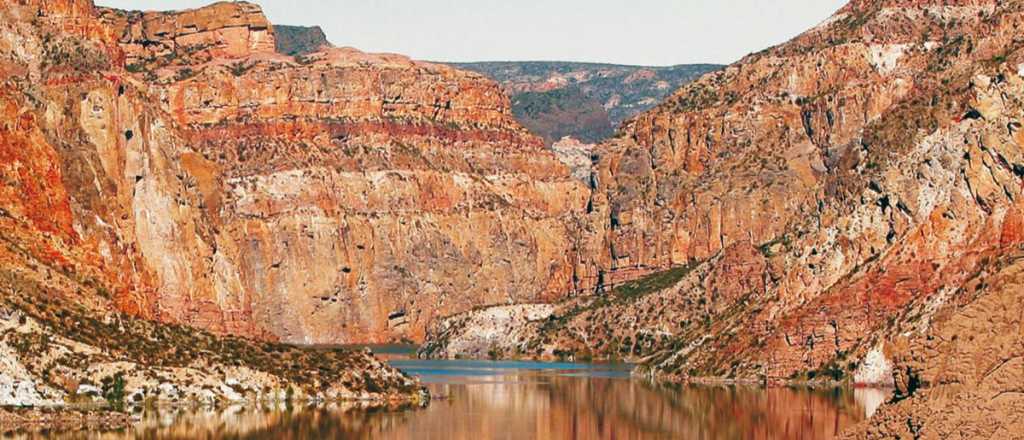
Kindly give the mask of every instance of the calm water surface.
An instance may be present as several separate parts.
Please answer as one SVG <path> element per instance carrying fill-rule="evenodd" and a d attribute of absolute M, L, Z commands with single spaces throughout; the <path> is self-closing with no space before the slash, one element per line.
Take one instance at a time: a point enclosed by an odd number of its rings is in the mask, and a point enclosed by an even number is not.
<path fill-rule="evenodd" d="M 239 407 L 203 412 L 164 412 L 147 414 L 137 426 L 128 432 L 84 434 L 86 438 L 215 439 L 451 439 L 455 440 L 538 439 L 830 439 L 843 429 L 864 419 L 888 395 L 878 390 L 826 391 L 732 387 L 655 387 L 629 377 L 628 365 L 560 363 L 414 360 L 390 348 L 383 354 L 393 365 L 421 378 L 435 398 L 427 408 L 364 409 L 354 406 L 249 408 Z"/>

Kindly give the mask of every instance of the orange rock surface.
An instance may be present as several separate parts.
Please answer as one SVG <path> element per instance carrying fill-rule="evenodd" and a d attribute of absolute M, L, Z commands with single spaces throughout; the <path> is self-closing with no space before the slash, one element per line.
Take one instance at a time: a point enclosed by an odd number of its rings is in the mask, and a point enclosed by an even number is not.
<path fill-rule="evenodd" d="M 1011 336 L 994 347 L 962 340 L 980 334 L 990 315 L 1003 334 L 1018 324 L 1022 311 L 1011 289 L 978 283 L 977 275 L 995 271 L 1020 249 L 1024 168 L 1023 53 L 1017 39 L 1024 15 L 1020 1 L 855 1 L 816 27 L 785 44 L 762 51 L 680 89 L 669 101 L 627 123 L 618 138 L 595 147 L 596 164 L 584 259 L 598 268 L 596 284 L 620 286 L 603 296 L 569 300 L 511 331 L 496 321 L 488 333 L 472 330 L 478 310 L 437 324 L 423 353 L 451 357 L 480 346 L 528 357 L 625 358 L 644 363 L 645 374 L 672 381 L 823 382 L 893 383 L 893 372 L 920 378 L 919 387 L 906 391 L 915 401 L 886 412 L 885 425 L 871 431 L 874 438 L 898 435 L 910 423 L 912 434 L 931 433 L 923 438 L 946 438 L 959 430 L 1003 438 L 1019 429 L 1019 417 L 1006 417 L 990 429 L 979 426 L 988 415 L 1019 415 L 1019 337 Z M 995 367 L 987 358 L 1006 361 L 1006 376 L 990 380 L 975 374 Z M 1006 296 L 998 307 L 964 293 L 978 290 Z M 999 286 L 1014 285 L 1017 273 L 1000 276 Z M 917 343 L 906 347 L 896 343 L 907 334 Z M 953 385 L 979 383 L 981 392 Z"/>
<path fill-rule="evenodd" d="M 683 87 L 663 104 L 629 122 L 616 139 L 586 150 L 597 159 L 588 179 L 580 169 L 581 147 L 559 151 L 577 175 L 510 117 L 508 97 L 480 75 L 393 55 L 330 47 L 296 58 L 275 53 L 274 29 L 254 4 L 228 3 L 172 13 L 142 13 L 96 8 L 87 0 L 17 1 L 0 6 L 0 158 L 3 279 L 25 281 L 98 310 L 113 304 L 138 316 L 241 335 L 303 343 L 422 341 L 430 324 L 441 354 L 468 334 L 502 336 L 481 342 L 521 355 L 625 357 L 642 362 L 651 376 L 680 381 L 704 378 L 756 381 L 895 381 L 906 400 L 881 410 L 879 424 L 853 434 L 870 437 L 905 434 L 946 438 L 956 431 L 998 436 L 1019 431 L 1019 420 L 1007 417 L 985 429 L 963 409 L 1019 415 L 1020 351 L 1017 255 L 1024 239 L 1024 54 L 1016 37 L 1024 20 L 1024 4 L 1015 0 L 855 0 L 816 28 Z M 440 318 L 496 304 L 515 329 L 474 329 L 493 309 Z M 539 319 L 522 319 L 521 307 L 544 312 Z M 481 340 L 460 345 L 479 351 Z M 575 293 L 599 293 L 561 301 Z"/>
<path fill-rule="evenodd" d="M 542 143 L 515 122 L 499 86 L 479 75 L 388 54 L 366 54 L 350 48 L 329 48 L 297 58 L 276 53 L 273 27 L 253 3 L 219 3 L 200 9 L 168 13 L 116 11 L 81 2 L 16 4 L 4 8 L 11 62 L 2 63 L 10 81 L 27 80 L 28 91 L 44 98 L 39 106 L 23 99 L 6 106 L 20 137 L 5 138 L 10 165 L 4 170 L 18 183 L 4 193 L 4 206 L 27 227 L 21 237 L 61 240 L 54 256 L 88 264 L 110 282 L 103 283 L 123 309 L 142 316 L 228 333 L 309 344 L 419 340 L 430 320 L 485 304 L 558 299 L 581 283 L 573 249 L 589 191 Z M 59 34 L 57 42 L 45 40 L 39 28 L 66 28 L 71 23 L 89 32 Z"/>

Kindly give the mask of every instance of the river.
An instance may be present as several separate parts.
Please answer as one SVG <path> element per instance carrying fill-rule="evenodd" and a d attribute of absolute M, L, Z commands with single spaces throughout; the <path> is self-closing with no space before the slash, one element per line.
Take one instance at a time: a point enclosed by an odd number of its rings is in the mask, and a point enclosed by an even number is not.
<path fill-rule="evenodd" d="M 164 411 L 147 413 L 135 427 L 125 432 L 73 434 L 66 438 L 229 439 L 441 439 L 464 440 L 524 439 L 831 439 L 844 429 L 863 420 L 888 396 L 885 391 L 867 389 L 845 390 L 767 389 L 743 387 L 671 387 L 655 386 L 630 377 L 630 366 L 623 364 L 550 363 L 499 361 L 428 361 L 412 359 L 403 351 L 384 349 L 382 355 L 397 367 L 420 378 L 434 397 L 429 406 L 366 409 L 353 405 L 331 405 L 324 407 L 277 406 L 256 408 L 239 406 L 213 411 Z"/>

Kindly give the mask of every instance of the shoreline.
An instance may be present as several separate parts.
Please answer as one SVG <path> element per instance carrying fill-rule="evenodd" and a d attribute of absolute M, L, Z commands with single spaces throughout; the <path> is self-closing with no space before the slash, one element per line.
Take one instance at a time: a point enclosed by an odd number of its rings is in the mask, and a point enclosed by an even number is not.
<path fill-rule="evenodd" d="M 57 407 L 0 407 L 0 436 L 46 432 L 102 431 L 106 432 L 124 429 L 130 426 L 132 422 L 131 414 L 116 411 L 105 408 L 97 408 L 89 409 L 66 406 Z"/>
<path fill-rule="evenodd" d="M 253 409 L 282 408 L 295 406 L 312 407 L 348 406 L 352 409 L 367 411 L 386 408 L 390 409 L 407 408 L 426 408 L 434 398 L 425 387 L 420 392 L 405 396 L 383 396 L 378 398 L 325 400 L 317 399 L 268 400 L 225 402 L 206 404 L 195 402 L 169 403 L 165 402 L 150 406 L 125 406 L 121 411 L 104 404 L 70 404 L 50 406 L 0 406 L 0 436 L 46 432 L 69 433 L 84 431 L 95 431 L 108 432 L 128 429 L 133 425 L 139 423 L 147 412 L 182 412 L 219 411 L 234 407 Z"/>
<path fill-rule="evenodd" d="M 548 363 L 569 363 L 599 365 L 631 365 L 630 377 L 639 380 L 654 384 L 666 386 L 696 385 L 707 386 L 742 386 L 768 389 L 777 388 L 834 389 L 866 389 L 893 390 L 897 387 L 892 384 L 855 383 L 848 380 L 836 380 L 824 379 L 820 380 L 773 378 L 729 378 L 710 376 L 687 377 L 665 374 L 660 374 L 653 372 L 637 362 L 623 359 L 606 359 L 594 358 L 583 360 L 571 358 L 533 357 L 527 356 L 496 359 L 468 357 L 445 358 L 423 357 L 418 356 L 414 359 L 442 361 L 446 360 L 531 362 Z"/>

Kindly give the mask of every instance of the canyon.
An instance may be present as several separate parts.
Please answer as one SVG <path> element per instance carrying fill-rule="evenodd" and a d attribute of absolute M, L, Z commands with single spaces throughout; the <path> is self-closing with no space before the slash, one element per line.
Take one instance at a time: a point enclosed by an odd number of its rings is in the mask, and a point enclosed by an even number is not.
<path fill-rule="evenodd" d="M 829 19 L 794 39 L 703 75 L 638 115 L 612 117 L 606 102 L 577 108 L 605 114 L 579 143 L 550 127 L 534 135 L 520 123 L 510 91 L 569 94 L 537 99 L 594 100 L 581 91 L 592 76 L 667 91 L 658 73 L 601 66 L 571 87 L 535 88 L 561 66 L 476 66 L 514 71 L 500 83 L 472 70 L 331 45 L 318 29 L 274 26 L 254 3 L 236 2 L 174 12 L 137 12 L 98 7 L 89 0 L 15 0 L 0 8 L 0 292 L 0 405 L 49 405 L 76 399 L 109 400 L 120 382 L 130 400 L 262 400 L 293 394 L 311 399 L 422 400 L 416 381 L 363 351 L 293 347 L 398 341 L 424 342 L 420 356 L 627 360 L 639 364 L 638 377 L 670 382 L 894 386 L 898 394 L 871 419 L 846 433 L 853 438 L 1010 437 L 1024 430 L 1024 303 L 1019 289 L 1024 238 L 1024 52 L 1016 35 L 1024 21 L 1024 2 L 985 0 L 853 0 Z M 604 121 L 626 121 L 609 140 Z M 702 73 L 684 68 L 680 84 Z M 520 69 L 541 68 L 537 79 Z"/>
<path fill-rule="evenodd" d="M 421 340 L 426 324 L 438 317 L 493 303 L 551 300 L 589 277 L 564 250 L 572 248 L 572 219 L 582 212 L 589 192 L 539 141 L 511 119 L 508 100 L 495 84 L 475 74 L 394 55 L 366 54 L 350 48 L 323 47 L 321 51 L 293 57 L 276 52 L 275 30 L 255 4 L 219 3 L 206 8 L 177 12 L 130 12 L 99 8 L 98 18 L 122 52 L 131 80 L 146 84 L 158 108 L 171 118 L 188 149 L 172 159 L 179 168 L 173 176 L 195 200 L 188 211 L 172 209 L 181 196 L 158 182 L 148 185 L 146 169 L 113 170 L 126 175 L 139 211 L 171 210 L 172 215 L 148 215 L 137 239 L 143 265 L 154 273 L 154 292 L 141 307 L 154 317 L 218 332 L 306 344 Z M 139 129 L 104 133 L 131 144 L 147 134 Z M 89 104 L 102 113 L 117 111 L 100 95 Z"/>

